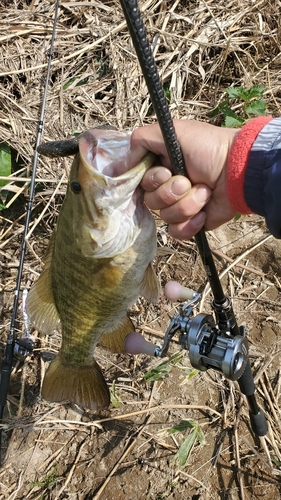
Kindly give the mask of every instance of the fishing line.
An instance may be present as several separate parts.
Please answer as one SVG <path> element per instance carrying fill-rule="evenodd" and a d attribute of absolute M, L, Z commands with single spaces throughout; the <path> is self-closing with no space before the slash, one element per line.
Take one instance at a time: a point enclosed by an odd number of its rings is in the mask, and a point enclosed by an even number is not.
<path fill-rule="evenodd" d="M 37 150 L 40 143 L 44 125 L 44 119 L 46 107 L 48 89 L 50 78 L 51 64 L 53 57 L 54 42 L 59 9 L 59 0 L 56 0 L 52 34 L 50 44 L 46 76 L 38 125 L 35 149 L 32 167 L 32 172 L 29 191 L 29 196 L 27 202 L 24 230 L 18 268 L 11 320 L 5 351 L 5 356 L 2 364 L 0 384 L 0 425 L 2 420 L 4 408 L 6 403 L 10 380 L 15 344 L 15 327 L 17 315 L 22 273 L 26 250 L 26 238 L 28 231 L 34 199 L 35 191 L 37 165 L 39 156 Z M 0 427 L 0 451 L 2 440 L 2 427 Z"/>

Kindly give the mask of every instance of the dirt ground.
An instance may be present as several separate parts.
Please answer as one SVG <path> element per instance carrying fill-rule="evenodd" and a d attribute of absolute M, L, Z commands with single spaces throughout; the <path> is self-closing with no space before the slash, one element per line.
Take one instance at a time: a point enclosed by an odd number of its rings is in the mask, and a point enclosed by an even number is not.
<path fill-rule="evenodd" d="M 269 235 L 263 222 L 256 216 L 248 216 L 236 222 L 232 222 L 209 235 L 218 269 L 226 272 L 223 281 L 226 290 L 231 296 L 239 325 L 246 325 L 250 344 L 250 357 L 257 388 L 257 399 L 269 422 L 270 432 L 263 443 L 251 432 L 247 408 L 236 383 L 229 382 L 216 372 L 189 374 L 192 370 L 187 353 L 182 351 L 176 342 L 172 344 L 169 354 L 182 353 L 182 358 L 169 365 L 172 369 L 158 379 L 147 383 L 144 377 L 154 367 L 164 362 L 145 356 L 113 355 L 102 349 L 97 348 L 97 359 L 102 367 L 114 398 L 109 410 L 96 415 L 69 405 L 48 404 L 40 398 L 40 381 L 45 369 L 45 363 L 40 356 L 40 347 L 57 349 L 59 338 L 42 340 L 33 356 L 14 368 L 5 416 L 3 462 L 0 474 L 1 499 L 109 499 L 124 500 L 129 498 L 142 499 L 237 499 L 280 498 L 280 346 L 279 331 L 281 319 L 280 302 L 280 244 Z M 158 220 L 159 254 L 155 267 L 162 284 L 174 278 L 190 287 L 204 292 L 206 280 L 194 242 L 176 242 L 166 235 L 163 223 Z M 132 310 L 132 316 L 147 339 L 161 344 L 161 338 L 178 306 L 162 297 L 156 307 L 147 304 L 141 299 Z M 193 421 L 205 436 L 201 443 L 197 438 L 185 465 L 180 468 L 176 455 L 182 441 L 192 433 L 190 429 L 170 435 L 169 431 L 182 421 Z M 210 295 L 206 294 L 202 311 L 210 314 Z M 23 403 L 19 407 L 19 395 L 23 391 Z M 4 303 L 6 308 L 8 294 L 4 291 Z"/>
<path fill-rule="evenodd" d="M 281 246 L 269 233 L 263 220 L 257 216 L 243 216 L 210 233 L 208 237 L 225 292 L 231 297 L 238 324 L 246 327 L 258 403 L 265 413 L 269 426 L 267 437 L 260 439 L 253 435 L 246 403 L 237 385 L 213 370 L 204 373 L 193 370 L 187 352 L 182 350 L 175 337 L 166 358 L 160 360 L 144 356 L 115 355 L 97 347 L 96 356 L 110 389 L 112 402 L 109 409 L 98 414 L 70 405 L 49 404 L 40 398 L 40 389 L 50 354 L 58 352 L 61 340 L 59 334 L 47 338 L 34 331 L 36 343 L 33 353 L 23 362 L 15 360 L 3 421 L 0 478 L 0 500 L 165 500 L 234 500 L 279 499 L 281 489 L 280 362 L 281 340 L 280 334 Z M 210 120 L 210 111 L 225 98 L 224 89 L 230 86 L 264 84 L 268 114 L 280 115 L 280 6 L 274 1 L 247 2 L 239 1 L 149 1 L 145 5 L 144 19 L 148 27 L 161 77 L 169 91 L 170 107 L 174 118 Z M 63 138 L 101 123 L 108 123 L 120 129 L 129 129 L 155 121 L 147 91 L 133 51 L 117 0 L 63 3 L 60 10 L 44 126 L 44 140 Z M 22 238 L 28 187 L 24 182 L 30 175 L 54 11 L 53 1 L 5 1 L 0 6 L 2 32 L 0 70 L 0 136 L 20 157 L 21 169 L 16 171 L 17 182 L 12 183 L 15 199 L 0 214 L 0 354 L 2 360 L 10 325 Z M 159 302 L 153 305 L 140 298 L 130 311 L 131 318 L 146 339 L 160 346 L 171 319 L 182 304 L 169 302 L 163 295 L 164 284 L 173 279 L 201 293 L 201 302 L 194 311 L 211 314 L 212 298 L 195 241 L 178 242 L 169 237 L 165 223 L 156 217 L 158 248 L 155 266 L 162 292 Z M 21 308 L 23 289 L 29 288 L 42 269 L 42 259 L 61 206 L 71 160 L 39 159 L 35 198 L 21 285 L 16 332 L 20 338 L 24 330 Z M 241 103 L 236 103 L 235 111 L 241 110 Z M 221 116 L 212 122 L 220 124 Z"/>

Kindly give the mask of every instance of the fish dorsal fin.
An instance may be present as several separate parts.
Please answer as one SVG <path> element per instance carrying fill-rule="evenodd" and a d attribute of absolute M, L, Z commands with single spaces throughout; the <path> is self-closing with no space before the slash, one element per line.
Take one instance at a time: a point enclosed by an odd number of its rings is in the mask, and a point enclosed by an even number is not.
<path fill-rule="evenodd" d="M 157 277 L 153 268 L 152 263 L 150 263 L 147 268 L 144 278 L 141 284 L 141 286 L 140 295 L 144 297 L 148 302 L 155 303 L 158 301 L 159 297 L 159 284 L 157 278 Z"/>
<path fill-rule="evenodd" d="M 98 345 L 108 349 L 113 352 L 120 353 L 125 353 L 125 340 L 128 334 L 134 331 L 135 328 L 132 322 L 127 315 L 115 328 L 108 332 L 103 334 L 100 339 Z"/>
<path fill-rule="evenodd" d="M 53 333 L 53 331 L 58 329 L 60 324 L 60 319 L 54 301 L 52 290 L 50 269 L 52 257 L 53 247 L 55 239 L 55 230 L 51 237 L 44 259 L 44 268 L 39 278 L 32 286 L 27 297 L 26 310 L 30 321 L 39 332 L 46 335 Z"/>

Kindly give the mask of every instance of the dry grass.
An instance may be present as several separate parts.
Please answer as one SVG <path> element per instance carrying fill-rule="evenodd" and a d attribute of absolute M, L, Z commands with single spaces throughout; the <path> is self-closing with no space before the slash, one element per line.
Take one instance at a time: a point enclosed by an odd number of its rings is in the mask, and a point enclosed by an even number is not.
<path fill-rule="evenodd" d="M 128 498 L 169 499 L 188 498 L 196 500 L 278 498 L 281 451 L 279 359 L 280 343 L 277 336 L 280 323 L 280 257 L 275 242 L 263 242 L 256 254 L 245 250 L 266 237 L 263 221 L 248 218 L 227 227 L 227 238 L 222 245 L 222 232 L 210 236 L 211 245 L 217 248 L 217 261 L 220 272 L 226 269 L 223 282 L 232 297 L 239 317 L 250 329 L 251 355 L 260 402 L 265 409 L 271 429 L 263 444 L 254 439 L 249 429 L 248 414 L 235 387 L 216 374 L 200 375 L 188 382 L 180 369 L 175 368 L 165 380 L 145 385 L 143 375 L 155 362 L 142 357 L 130 361 L 125 357 L 108 357 L 100 350 L 99 359 L 110 384 L 114 381 L 122 403 L 109 414 L 95 416 L 72 408 L 47 405 L 38 398 L 44 364 L 38 356 L 14 368 L 4 428 L 13 430 L 7 436 L 7 459 L 0 472 L 0 499 L 123 499 Z M 170 108 L 174 118 L 210 120 L 210 112 L 223 98 L 223 90 L 230 86 L 261 84 L 265 86 L 269 114 L 280 115 L 281 51 L 280 4 L 274 0 L 200 0 L 146 0 L 141 6 L 161 78 L 170 95 Z M 155 121 L 145 83 L 117 0 L 63 1 L 60 8 L 44 126 L 43 141 L 63 138 L 102 123 L 126 130 Z M 48 0 L 27 2 L 3 0 L 0 6 L 1 19 L 0 96 L 0 136 L 21 158 L 22 168 L 13 175 L 14 197 L 7 210 L 0 213 L 0 319 L 2 352 L 9 327 L 24 219 L 24 200 L 27 195 L 54 15 L 54 3 Z M 69 168 L 69 160 L 53 161 L 44 158 L 38 161 L 37 186 L 21 287 L 29 286 L 41 269 L 41 259 L 58 214 Z M 190 287 L 203 289 L 206 279 L 193 242 L 175 242 L 167 235 L 165 225 L 157 221 L 159 245 L 163 249 L 156 262 L 158 275 L 162 283 L 172 278 L 180 279 Z M 172 459 L 180 443 L 167 434 L 167 428 L 185 418 L 197 419 L 205 433 L 205 445 L 195 447 L 187 468 L 180 470 Z M 139 300 L 132 313 L 141 328 L 155 343 L 160 338 L 176 308 L 163 298 L 155 308 Z M 40 340 L 39 349 L 57 351 L 61 339 L 57 337 Z M 21 387 L 25 396 L 22 407 L 19 397 Z M 206 294 L 204 308 L 209 309 L 209 298 Z M 19 316 L 18 331 L 22 333 L 22 320 Z"/>

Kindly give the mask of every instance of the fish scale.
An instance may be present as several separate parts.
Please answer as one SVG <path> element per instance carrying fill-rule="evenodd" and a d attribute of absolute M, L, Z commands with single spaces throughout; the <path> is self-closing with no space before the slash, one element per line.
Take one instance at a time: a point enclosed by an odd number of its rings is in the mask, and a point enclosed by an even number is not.
<path fill-rule="evenodd" d="M 42 386 L 42 397 L 53 402 L 69 401 L 93 410 L 107 407 L 110 401 L 108 388 L 102 373 L 93 356 L 97 344 L 116 352 L 125 352 L 125 338 L 135 328 L 127 314 L 128 309 L 141 294 L 150 301 L 157 302 L 159 287 L 152 265 L 156 249 L 156 231 L 154 219 L 144 204 L 142 192 L 138 186 L 145 172 L 153 164 L 154 156 L 149 154 L 133 169 L 129 170 L 130 132 L 90 130 L 84 133 L 79 140 L 79 152 L 73 162 L 66 194 L 59 216 L 56 228 L 51 238 L 45 260 L 44 270 L 29 292 L 27 300 L 27 311 L 30 319 L 38 330 L 49 335 L 60 325 L 62 340 L 60 351 L 48 368 Z M 103 162 L 103 169 L 114 177 L 102 174 L 98 156 L 106 157 L 110 168 Z"/>

